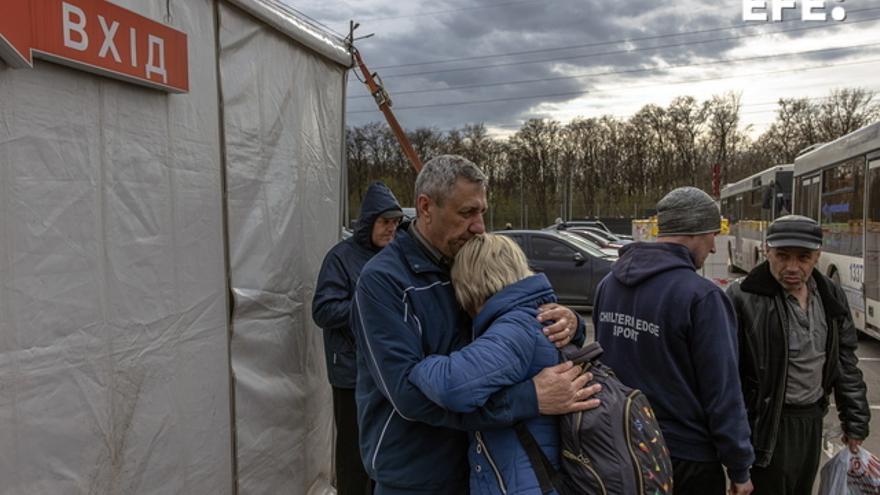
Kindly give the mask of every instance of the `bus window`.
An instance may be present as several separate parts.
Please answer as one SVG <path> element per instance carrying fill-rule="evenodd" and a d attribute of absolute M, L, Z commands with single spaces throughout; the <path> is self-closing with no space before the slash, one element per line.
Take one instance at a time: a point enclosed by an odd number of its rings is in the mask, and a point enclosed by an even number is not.
<path fill-rule="evenodd" d="M 744 220 L 743 194 L 742 193 L 735 195 L 735 203 L 732 216 L 736 221 Z"/>
<path fill-rule="evenodd" d="M 743 202 L 743 206 L 744 210 L 742 220 L 761 220 L 762 193 L 761 189 L 755 189 L 744 194 L 745 198 Z"/>
<path fill-rule="evenodd" d="M 818 211 L 819 199 L 819 189 L 820 175 L 804 177 L 798 178 L 797 183 L 796 206 L 796 213 L 812 218 L 818 221 L 819 219 Z"/>
<path fill-rule="evenodd" d="M 880 301 L 880 160 L 875 160 L 869 165 L 868 186 L 868 199 L 866 211 L 867 223 L 866 233 L 868 237 L 866 241 L 865 266 L 865 296 L 874 301 Z"/>
<path fill-rule="evenodd" d="M 762 186 L 760 190 L 761 196 L 761 206 L 760 204 L 761 211 L 760 220 L 767 222 L 772 222 L 775 218 L 774 213 L 775 191 L 775 187 L 772 185 Z"/>
<path fill-rule="evenodd" d="M 865 161 L 864 157 L 859 157 L 822 171 L 821 220 L 824 236 L 824 250 L 833 253 L 858 257 L 862 256 L 863 227 L 864 167 Z"/>

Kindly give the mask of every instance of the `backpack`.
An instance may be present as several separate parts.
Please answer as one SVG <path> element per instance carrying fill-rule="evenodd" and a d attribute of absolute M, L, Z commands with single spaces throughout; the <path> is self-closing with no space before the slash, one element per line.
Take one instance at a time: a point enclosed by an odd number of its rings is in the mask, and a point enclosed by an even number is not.
<path fill-rule="evenodd" d="M 595 409 L 563 415 L 559 418 L 561 469 L 556 471 L 524 424 L 515 424 L 515 430 L 530 460 L 544 495 L 554 490 L 561 495 L 578 494 L 622 495 L 668 495 L 672 493 L 672 463 L 656 418 L 647 398 L 638 390 L 628 387 L 619 381 L 611 369 L 597 360 L 603 351 L 598 343 L 594 342 L 581 349 L 571 344 L 562 350 L 563 356 L 594 376 L 593 381 L 602 385 L 600 406 Z"/>

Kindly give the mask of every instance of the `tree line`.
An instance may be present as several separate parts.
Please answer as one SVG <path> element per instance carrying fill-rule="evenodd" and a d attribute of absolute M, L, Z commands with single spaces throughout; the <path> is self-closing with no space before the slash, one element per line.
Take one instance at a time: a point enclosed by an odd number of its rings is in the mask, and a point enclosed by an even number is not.
<path fill-rule="evenodd" d="M 688 95 L 675 98 L 668 106 L 646 105 L 628 119 L 611 116 L 577 118 L 566 124 L 553 120 L 530 119 L 506 139 L 490 137 L 484 124 L 472 124 L 448 131 L 422 127 L 407 133 L 422 161 L 447 153 L 459 154 L 477 163 L 489 177 L 489 212 L 485 215 L 488 229 L 498 229 L 509 223 L 518 228 L 541 228 L 557 218 L 610 217 L 642 217 L 649 214 L 660 197 L 675 187 L 691 184 L 712 193 L 713 171 L 717 165 L 720 184 L 731 183 L 777 164 L 792 163 L 797 154 L 811 145 L 830 141 L 880 119 L 880 109 L 875 92 L 860 88 L 833 89 L 825 98 L 780 98 L 774 122 L 756 138 L 750 137 L 752 128 L 741 121 L 741 94 L 727 93 L 702 102 Z M 372 123 L 347 129 L 346 137 L 350 218 L 357 218 L 363 194 L 371 180 L 382 180 L 392 188 L 403 206 L 412 206 L 415 173 L 386 124 Z"/>

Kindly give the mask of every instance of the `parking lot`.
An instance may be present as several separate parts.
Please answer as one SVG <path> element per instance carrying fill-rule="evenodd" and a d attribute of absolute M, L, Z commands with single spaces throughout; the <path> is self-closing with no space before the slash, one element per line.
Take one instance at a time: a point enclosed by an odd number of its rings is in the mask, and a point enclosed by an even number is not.
<path fill-rule="evenodd" d="M 871 434 L 863 446 L 873 453 L 880 454 L 880 341 L 862 334 L 859 339 L 859 347 L 857 353 L 860 368 L 863 372 L 868 392 L 868 398 L 872 414 L 870 430 Z M 716 244 L 720 250 L 708 258 L 702 274 L 723 288 L 743 274 L 729 273 L 727 269 L 727 254 L 724 247 L 728 244 L 720 235 Z M 840 451 L 843 446 L 840 441 L 841 433 L 836 411 L 832 405 L 825 419 L 824 444 L 824 451 L 821 462 L 823 464 L 835 454 Z M 588 323 L 588 341 L 593 340 L 593 332 L 592 325 Z M 819 478 L 818 474 L 813 493 L 818 493 Z M 589 322 L 590 316 L 590 311 L 585 311 L 581 313 Z"/>

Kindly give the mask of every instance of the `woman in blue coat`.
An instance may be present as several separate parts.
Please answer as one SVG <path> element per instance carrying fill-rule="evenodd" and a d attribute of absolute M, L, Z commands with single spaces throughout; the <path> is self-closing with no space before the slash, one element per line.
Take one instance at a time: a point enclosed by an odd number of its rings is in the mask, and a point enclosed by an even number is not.
<path fill-rule="evenodd" d="M 447 356 L 430 355 L 414 367 L 409 379 L 432 401 L 450 411 L 466 413 L 478 409 L 498 390 L 530 379 L 544 368 L 558 364 L 560 359 L 557 349 L 542 333 L 542 325 L 535 319 L 540 305 L 557 301 L 552 289 L 544 274 L 535 275 L 530 271 L 523 252 L 515 242 L 501 235 L 485 234 L 476 236 L 466 243 L 456 256 L 451 275 L 457 299 L 473 318 L 473 343 Z M 520 444 L 513 427 L 499 430 L 469 432 L 470 494 L 540 494 L 541 490 L 526 453 Z M 525 424 L 553 465 L 559 468 L 559 435 L 556 417 L 540 415 Z"/>

